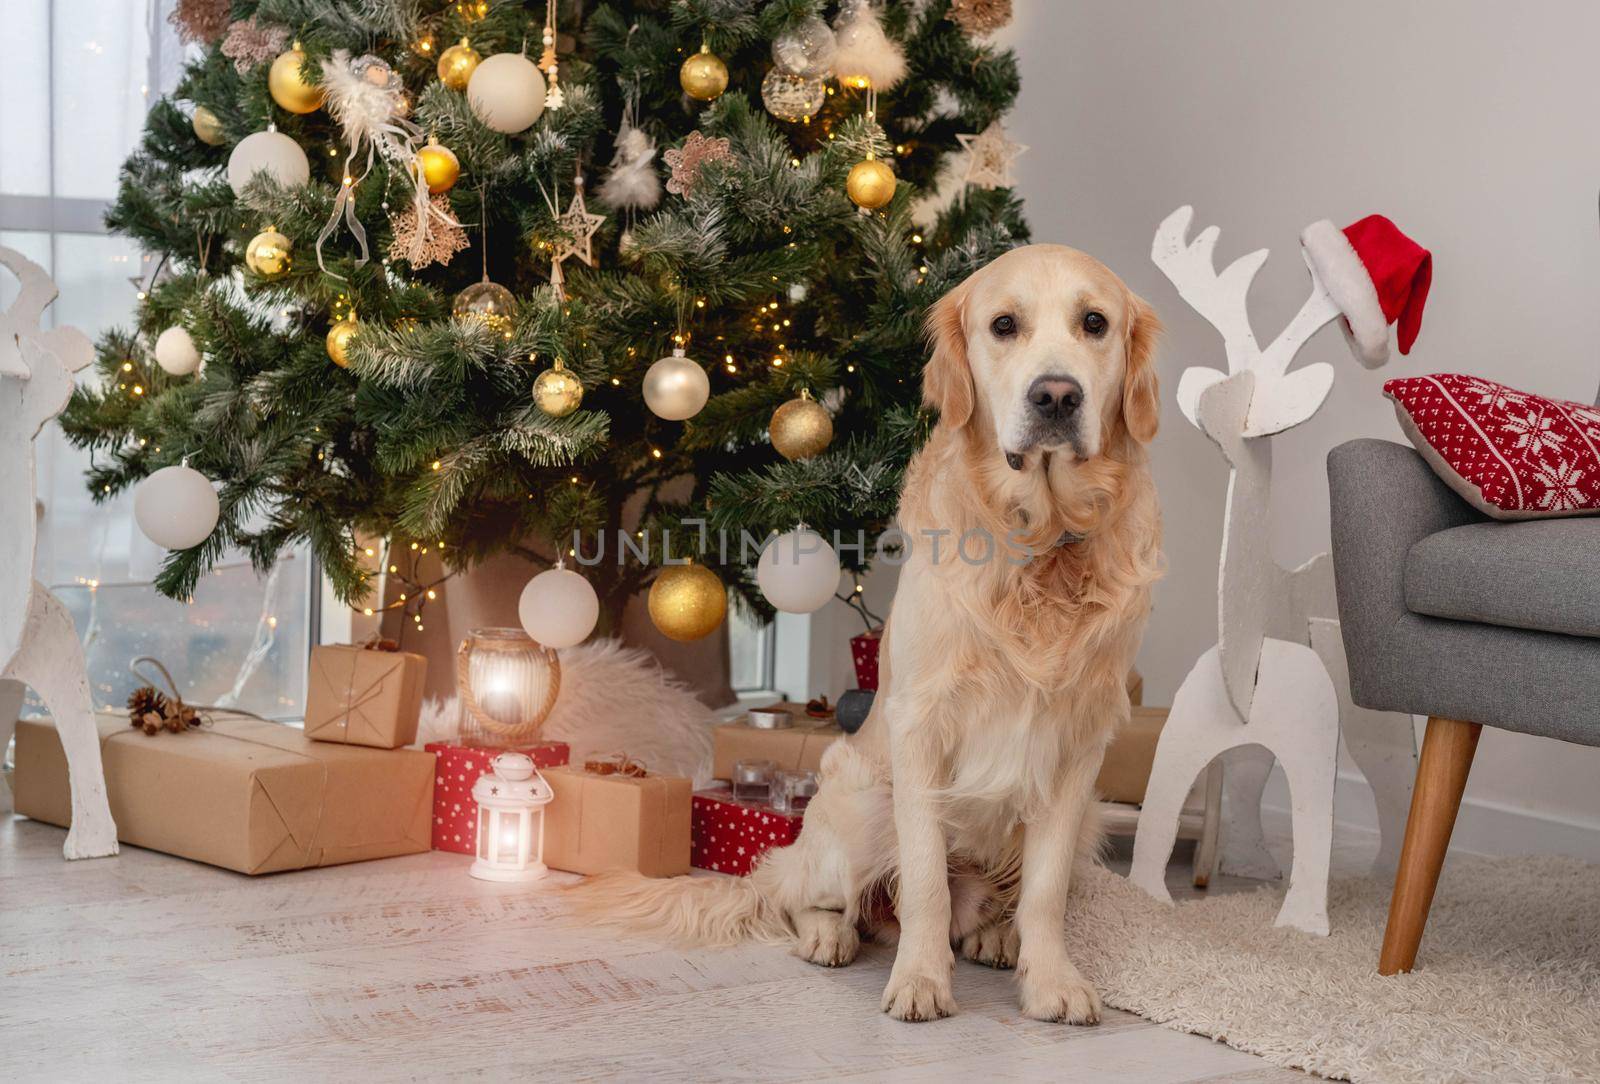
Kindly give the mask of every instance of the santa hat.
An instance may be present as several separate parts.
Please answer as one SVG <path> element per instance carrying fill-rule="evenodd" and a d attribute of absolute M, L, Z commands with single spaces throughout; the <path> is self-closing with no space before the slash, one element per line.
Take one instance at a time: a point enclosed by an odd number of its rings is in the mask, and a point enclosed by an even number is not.
<path fill-rule="evenodd" d="M 1402 354 L 1408 354 L 1418 333 L 1432 277 L 1431 253 L 1406 236 L 1392 221 L 1381 215 L 1369 215 L 1341 231 L 1326 219 L 1312 224 L 1300 234 L 1307 260 L 1344 315 L 1343 326 L 1353 353 L 1369 369 L 1383 365 L 1388 359 L 1388 325 L 1398 322 L 1398 344 Z"/>

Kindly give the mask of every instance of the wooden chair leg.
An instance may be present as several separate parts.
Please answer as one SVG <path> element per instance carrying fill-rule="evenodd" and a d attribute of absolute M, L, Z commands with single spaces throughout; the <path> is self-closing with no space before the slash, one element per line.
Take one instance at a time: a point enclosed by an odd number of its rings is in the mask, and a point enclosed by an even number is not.
<path fill-rule="evenodd" d="M 1481 730 L 1480 724 L 1430 717 L 1426 729 L 1378 967 L 1380 975 L 1393 975 L 1413 968 Z"/>

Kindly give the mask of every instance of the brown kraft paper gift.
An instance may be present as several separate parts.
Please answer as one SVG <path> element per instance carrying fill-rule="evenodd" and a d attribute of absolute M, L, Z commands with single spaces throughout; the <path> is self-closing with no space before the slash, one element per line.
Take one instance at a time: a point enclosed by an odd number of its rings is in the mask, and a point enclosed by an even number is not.
<path fill-rule="evenodd" d="M 213 725 L 181 733 L 150 736 L 129 727 L 125 715 L 97 715 L 109 802 L 122 842 L 250 874 L 346 863 L 430 850 L 434 755 L 414 750 L 383 751 L 307 740 L 298 730 L 281 724 L 217 714 Z M 53 722 L 23 719 L 17 725 L 14 782 L 15 812 L 65 828 L 71 822 L 71 801 L 66 761 Z"/>
<path fill-rule="evenodd" d="M 670 877 L 690 872 L 692 781 L 686 778 L 650 775 L 642 777 L 591 774 L 577 767 L 557 767 L 542 770 L 555 795 L 545 810 L 544 862 L 551 868 L 585 874 L 619 869 L 636 871 L 648 877 Z"/>
<path fill-rule="evenodd" d="M 308 669 L 305 728 L 306 737 L 320 741 L 395 749 L 415 742 L 427 665 L 422 655 L 348 645 L 320 645 L 313 648 Z"/>
<path fill-rule="evenodd" d="M 771 759 L 779 770 L 819 770 L 823 753 L 843 733 L 832 715 L 823 720 L 805 716 L 803 704 L 786 703 L 782 705 L 793 718 L 793 725 L 782 729 L 765 729 L 750 726 L 746 720 L 713 727 L 713 779 L 729 780 L 734 762 L 749 759 Z"/>
<path fill-rule="evenodd" d="M 1133 804 L 1143 804 L 1157 744 L 1169 712 L 1168 708 L 1133 707 L 1128 724 L 1118 731 L 1107 748 L 1096 784 L 1097 792 L 1103 800 Z"/>

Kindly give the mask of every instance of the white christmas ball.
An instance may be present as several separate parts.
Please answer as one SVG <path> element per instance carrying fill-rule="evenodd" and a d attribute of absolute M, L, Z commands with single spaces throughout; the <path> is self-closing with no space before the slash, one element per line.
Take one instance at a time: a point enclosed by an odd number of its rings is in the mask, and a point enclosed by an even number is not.
<path fill-rule="evenodd" d="M 543 77 L 534 63 L 521 54 L 503 53 L 489 56 L 478 64 L 468 82 L 467 97 L 474 114 L 491 129 L 506 134 L 516 134 L 530 127 L 539 117 L 544 109 L 546 89 Z"/>
<path fill-rule="evenodd" d="M 781 535 L 772 541 L 762 553 L 757 565 L 757 584 L 763 596 L 778 610 L 797 614 L 814 612 L 835 597 L 841 571 L 839 560 L 832 546 L 815 532 L 804 528 Z"/>
<path fill-rule="evenodd" d="M 310 179 L 309 161 L 301 147 L 290 137 L 274 130 L 252 133 L 239 142 L 230 154 L 227 167 L 228 182 L 236 195 L 241 194 L 246 186 L 258 172 L 268 172 L 282 187 L 291 188 L 305 185 Z"/>
<path fill-rule="evenodd" d="M 137 485 L 134 492 L 134 517 L 139 530 L 153 542 L 169 550 L 187 550 L 205 540 L 217 525 L 220 509 L 218 497 L 210 481 L 198 471 L 183 465 L 173 465 L 156 471 Z"/>
<path fill-rule="evenodd" d="M 521 593 L 518 606 L 521 624 L 531 638 L 546 647 L 560 649 L 574 646 L 585 640 L 594 630 L 599 616 L 599 601 L 593 586 L 580 574 L 564 568 L 554 568 L 541 573 L 530 580 Z"/>
<path fill-rule="evenodd" d="M 647 407 L 658 416 L 666 420 L 679 421 L 692 417 L 704 407 L 710 394 L 709 379 L 703 367 L 676 350 L 673 355 L 659 359 L 647 370 L 643 384 L 643 394 Z"/>
<path fill-rule="evenodd" d="M 201 360 L 200 354 L 187 330 L 180 326 L 173 326 L 162 331 L 154 343 L 154 354 L 158 364 L 167 373 L 174 376 L 182 376 L 194 373 L 199 367 Z"/>

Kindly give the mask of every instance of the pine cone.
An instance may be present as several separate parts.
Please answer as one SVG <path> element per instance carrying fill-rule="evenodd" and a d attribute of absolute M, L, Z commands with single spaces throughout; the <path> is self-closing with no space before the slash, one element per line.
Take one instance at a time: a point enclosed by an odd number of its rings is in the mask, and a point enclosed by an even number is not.
<path fill-rule="evenodd" d="M 181 733 L 188 729 L 199 725 L 199 720 L 197 712 L 180 701 L 168 703 L 163 714 L 163 724 L 170 732 Z"/>
<path fill-rule="evenodd" d="M 127 704 L 129 711 L 130 725 L 137 727 L 145 725 L 144 718 L 148 713 L 154 713 L 158 718 L 166 712 L 168 705 L 167 698 L 152 686 L 143 686 L 134 690 L 128 697 Z"/>

